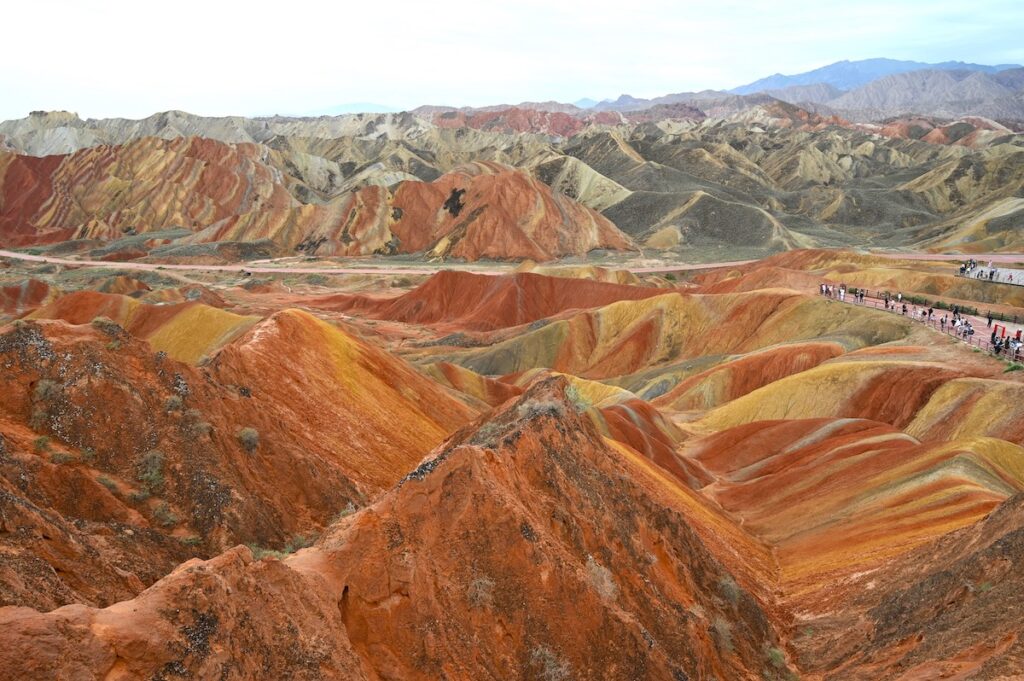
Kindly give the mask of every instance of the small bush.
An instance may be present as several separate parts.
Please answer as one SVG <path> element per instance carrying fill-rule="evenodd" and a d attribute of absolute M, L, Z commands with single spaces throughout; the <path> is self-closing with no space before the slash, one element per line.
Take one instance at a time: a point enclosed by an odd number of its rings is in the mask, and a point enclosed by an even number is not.
<path fill-rule="evenodd" d="M 540 645 L 534 647 L 531 651 L 531 664 L 540 667 L 539 677 L 545 681 L 563 681 L 571 678 L 571 669 L 567 662 L 559 658 L 555 652 L 545 645 Z"/>
<path fill-rule="evenodd" d="M 34 439 L 33 444 L 34 450 L 38 452 L 49 451 L 50 443 L 50 438 L 47 436 L 39 436 Z"/>
<path fill-rule="evenodd" d="M 493 590 L 495 586 L 495 581 L 487 577 L 477 577 L 471 582 L 467 588 L 467 599 L 470 605 L 475 608 L 489 607 L 492 603 L 493 597 Z"/>
<path fill-rule="evenodd" d="M 183 401 L 181 397 L 177 395 L 172 395 L 165 400 L 164 404 L 164 408 L 166 412 L 180 411 L 183 406 Z"/>
<path fill-rule="evenodd" d="M 112 492 L 116 492 L 118 488 L 115 482 L 110 478 L 106 476 L 101 475 L 96 479 L 98 483 L 102 485 L 110 491 Z"/>
<path fill-rule="evenodd" d="M 713 621 L 711 629 L 713 635 L 718 645 L 723 651 L 730 652 L 733 650 L 733 642 L 731 630 L 731 626 L 728 621 L 721 617 L 716 617 Z"/>
<path fill-rule="evenodd" d="M 202 540 L 200 536 L 194 535 L 184 537 L 180 537 L 179 541 L 183 544 L 190 547 L 196 547 L 202 544 Z"/>
<path fill-rule="evenodd" d="M 262 558 L 269 557 L 276 558 L 280 560 L 284 559 L 287 555 L 285 552 L 266 548 L 255 544 L 246 544 L 252 553 L 255 560 L 261 560 Z"/>
<path fill-rule="evenodd" d="M 150 492 L 144 489 L 130 493 L 129 500 L 134 503 L 140 504 L 145 502 L 149 500 L 151 496 Z"/>
<path fill-rule="evenodd" d="M 137 478 L 145 487 L 146 491 L 150 494 L 158 493 L 164 487 L 164 473 L 165 457 L 163 453 L 158 450 L 151 450 L 144 455 L 139 461 L 137 469 Z"/>
<path fill-rule="evenodd" d="M 91 323 L 92 326 L 99 331 L 111 337 L 118 337 L 124 333 L 124 329 L 119 325 L 107 317 L 101 316 L 93 319 Z"/>
<path fill-rule="evenodd" d="M 37 408 L 33 410 L 30 419 L 30 424 L 33 430 L 41 430 L 46 424 L 48 416 L 45 410 Z"/>
<path fill-rule="evenodd" d="M 170 528 L 174 526 L 178 523 L 179 519 L 173 512 L 170 507 L 166 502 L 163 502 L 158 505 L 154 511 L 154 517 L 160 525 L 166 528 Z"/>
<path fill-rule="evenodd" d="M 587 399 L 582 396 L 577 386 L 570 384 L 565 391 L 566 398 L 573 405 L 577 412 L 583 412 L 590 408 L 591 404 Z"/>
<path fill-rule="evenodd" d="M 264 557 L 273 557 L 280 560 L 300 549 L 312 546 L 316 540 L 318 535 L 315 533 L 310 533 L 305 535 L 301 534 L 296 535 L 279 550 L 272 549 L 253 544 L 246 544 L 253 554 L 254 558 L 258 560 Z"/>
<path fill-rule="evenodd" d="M 106 348 L 111 351 L 117 351 L 121 349 L 122 345 L 120 339 L 114 339 L 106 344 Z"/>
<path fill-rule="evenodd" d="M 739 600 L 741 592 L 740 588 L 732 577 L 728 575 L 723 575 L 718 582 L 719 589 L 724 597 L 732 604 L 735 605 Z"/>
<path fill-rule="evenodd" d="M 1004 373 L 1014 372 L 1017 371 L 1024 370 L 1024 365 L 1017 363 L 1011 363 L 1004 371 Z"/>
<path fill-rule="evenodd" d="M 354 513 L 359 509 L 355 506 L 351 501 L 333 517 L 331 522 L 333 523 L 337 522 L 350 515 Z"/>
<path fill-rule="evenodd" d="M 305 535 L 301 534 L 296 535 L 285 545 L 284 550 L 288 554 L 293 553 L 299 549 L 306 548 L 313 545 L 318 537 L 317 533 L 310 533 Z"/>
<path fill-rule="evenodd" d="M 557 418 L 564 415 L 564 408 L 562 404 L 558 402 L 549 400 L 541 401 L 532 400 L 521 404 L 518 408 L 519 417 L 526 419 L 531 419 L 542 416 L 549 416 Z"/>
<path fill-rule="evenodd" d="M 779 647 L 770 647 L 767 652 L 770 663 L 777 668 L 782 668 L 786 666 L 785 654 Z"/>
<path fill-rule="evenodd" d="M 42 379 L 36 383 L 33 393 L 35 400 L 39 402 L 49 402 L 56 398 L 60 392 L 60 386 L 57 382 L 46 379 Z"/>
<path fill-rule="evenodd" d="M 250 427 L 246 427 L 241 429 L 236 433 L 236 437 L 247 453 L 252 453 L 259 447 L 259 435 L 258 431 Z"/>
<path fill-rule="evenodd" d="M 74 460 L 74 457 L 69 454 L 65 452 L 53 452 L 50 456 L 51 463 L 58 464 L 65 464 L 70 462 Z"/>

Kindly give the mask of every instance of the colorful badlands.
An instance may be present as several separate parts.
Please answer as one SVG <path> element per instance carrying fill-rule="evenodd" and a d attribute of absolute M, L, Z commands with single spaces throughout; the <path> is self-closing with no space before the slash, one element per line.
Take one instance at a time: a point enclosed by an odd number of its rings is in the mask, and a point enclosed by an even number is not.
<path fill-rule="evenodd" d="M 749 265 L 696 274 L 684 282 L 581 270 L 487 276 L 444 270 L 412 288 L 394 277 L 234 279 L 135 279 L 13 264 L 0 278 L 0 669 L 17 679 L 905 679 L 1012 679 L 1024 675 L 1024 571 L 1024 373 L 906 318 L 813 295 L 819 280 L 894 286 L 974 301 L 991 293 L 933 263 L 913 264 L 841 252 L 799 251 Z"/>

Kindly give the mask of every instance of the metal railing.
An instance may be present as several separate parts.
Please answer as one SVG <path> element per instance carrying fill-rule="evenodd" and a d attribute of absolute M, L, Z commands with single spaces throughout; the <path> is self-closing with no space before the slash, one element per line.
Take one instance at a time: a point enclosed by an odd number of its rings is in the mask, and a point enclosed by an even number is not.
<path fill-rule="evenodd" d="M 981 330 L 976 328 L 974 334 L 966 333 L 967 326 L 954 327 L 952 317 L 947 318 L 945 326 L 941 322 L 941 316 L 934 313 L 936 311 L 952 315 L 951 311 L 933 308 L 933 314 L 929 319 L 927 315 L 928 306 L 912 303 L 906 300 L 897 302 L 895 298 L 890 299 L 890 308 L 886 307 L 884 298 L 872 297 L 869 291 L 865 291 L 863 301 L 848 290 L 842 301 L 837 293 L 827 297 L 836 301 L 878 309 L 907 318 L 930 327 L 937 331 L 990 354 L 1016 362 L 1024 359 L 1024 348 L 1019 348 L 1015 351 L 1010 351 L 1004 344 L 998 355 L 989 337 L 985 337 Z M 902 308 L 905 303 L 907 307 L 907 312 L 904 316 Z M 925 316 L 920 315 L 923 309 Z M 1018 318 L 1013 317 L 1015 324 Z M 993 315 L 993 320 L 998 319 Z"/>

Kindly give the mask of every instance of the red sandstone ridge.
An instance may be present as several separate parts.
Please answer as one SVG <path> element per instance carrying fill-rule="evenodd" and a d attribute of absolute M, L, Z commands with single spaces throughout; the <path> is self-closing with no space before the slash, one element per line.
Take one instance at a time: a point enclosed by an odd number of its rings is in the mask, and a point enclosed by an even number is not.
<path fill-rule="evenodd" d="M 326 255 L 358 255 L 426 252 L 433 257 L 549 260 L 568 255 L 583 255 L 594 249 L 632 250 L 634 243 L 604 216 L 549 188 L 525 172 L 495 163 L 472 163 L 444 175 L 433 182 L 405 181 L 392 190 L 371 185 L 324 203 L 302 204 L 290 192 L 302 183 L 278 169 L 288 160 L 269 156 L 276 152 L 253 144 L 229 144 L 201 138 L 141 139 L 119 146 L 98 146 L 69 155 L 38 158 L 0 153 L 0 239 L 6 245 L 57 243 L 69 239 L 113 240 L 128 234 L 183 227 L 197 233 L 185 240 L 198 243 L 269 240 L 286 249 Z M 114 260 L 146 255 L 141 249 L 128 249 L 103 256 Z"/>
<path fill-rule="evenodd" d="M 28 605 L 46 609 L 69 603 L 105 604 L 130 597 L 191 555 L 209 555 L 241 542 L 279 548 L 299 535 L 325 527 L 339 511 L 361 506 L 400 479 L 431 449 L 474 415 L 459 400 L 403 362 L 307 314 L 292 310 L 274 314 L 222 349 L 202 369 L 173 360 L 108 320 L 79 326 L 57 321 L 20 322 L 0 336 L 0 535 L 4 537 L 0 576 L 0 605 Z M 173 337 L 173 324 L 184 322 L 179 314 L 164 326 Z"/>
<path fill-rule="evenodd" d="M 241 546 L 209 562 L 190 561 L 133 600 L 101 610 L 73 606 L 45 614 L 23 609 L 0 609 L 0 665 L 20 679 L 84 678 L 214 678 L 463 679 L 761 679 L 767 650 L 777 650 L 776 625 L 759 592 L 745 589 L 743 575 L 732 576 L 688 523 L 685 499 L 667 496 L 643 466 L 621 456 L 566 399 L 564 379 L 542 381 L 483 425 L 463 430 L 374 504 L 338 523 L 314 546 L 287 560 L 254 561 Z"/>
<path fill-rule="evenodd" d="M 438 112 L 431 117 L 433 124 L 441 128 L 459 128 L 463 127 L 507 133 L 530 133 L 570 137 L 582 131 L 593 124 L 604 125 L 619 125 L 623 119 L 617 112 L 600 112 L 583 115 L 516 107 L 491 110 L 477 110 L 473 111 L 453 110 Z"/>
<path fill-rule="evenodd" d="M 492 259 L 528 259 L 544 261 L 567 255 L 583 255 L 594 249 L 628 250 L 634 248 L 631 240 L 599 213 L 551 190 L 548 186 L 526 173 L 501 164 L 479 162 L 464 166 L 429 183 L 414 181 L 402 182 L 393 193 L 381 187 L 368 187 L 355 193 L 346 205 L 339 221 L 309 233 L 300 245 L 308 252 L 354 255 L 369 253 L 426 253 L 431 256 L 460 258 L 465 260 Z"/>
<path fill-rule="evenodd" d="M 447 270 L 438 273 L 412 291 L 396 298 L 382 299 L 365 296 L 340 295 L 314 301 L 315 306 L 381 319 L 420 324 L 449 324 L 456 328 L 483 331 L 523 325 L 572 309 L 583 309 L 602 306 L 621 300 L 633 300 L 651 297 L 664 293 L 662 289 L 614 284 L 582 279 L 558 278 L 528 273 L 494 276 Z"/>

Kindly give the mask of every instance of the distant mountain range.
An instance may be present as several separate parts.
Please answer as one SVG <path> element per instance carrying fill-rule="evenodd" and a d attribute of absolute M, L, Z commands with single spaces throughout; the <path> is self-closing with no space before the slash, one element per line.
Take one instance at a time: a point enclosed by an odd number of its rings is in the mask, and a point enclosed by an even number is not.
<path fill-rule="evenodd" d="M 776 74 L 730 90 L 734 94 L 750 94 L 792 87 L 825 84 L 839 90 L 850 90 L 887 76 L 908 72 L 926 70 L 949 71 L 969 71 L 992 73 L 1020 67 L 1016 64 L 984 65 L 953 61 L 933 63 L 876 58 L 856 61 L 845 60 L 806 72 L 793 75 Z"/>
<path fill-rule="evenodd" d="M 728 91 L 711 90 L 675 93 L 649 99 L 639 98 L 624 94 L 613 100 L 607 99 L 590 106 L 593 111 L 633 112 L 663 105 L 685 104 L 699 109 L 713 118 L 723 111 L 733 111 L 761 104 L 765 96 L 804 107 L 824 115 L 836 115 L 859 122 L 878 121 L 898 116 L 919 115 L 953 118 L 971 115 L 1010 121 L 1024 120 L 1024 68 L 1015 64 L 984 65 L 952 61 L 932 64 L 921 62 L 886 59 L 870 59 L 858 61 L 843 61 L 804 73 L 789 75 L 776 74 Z"/>

